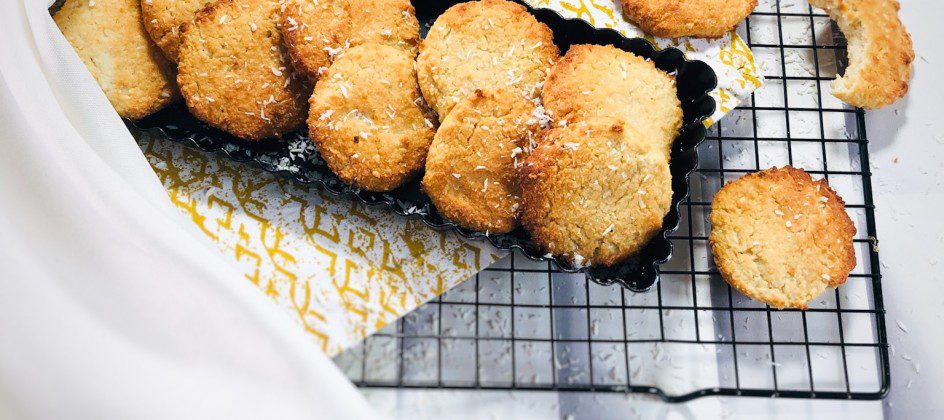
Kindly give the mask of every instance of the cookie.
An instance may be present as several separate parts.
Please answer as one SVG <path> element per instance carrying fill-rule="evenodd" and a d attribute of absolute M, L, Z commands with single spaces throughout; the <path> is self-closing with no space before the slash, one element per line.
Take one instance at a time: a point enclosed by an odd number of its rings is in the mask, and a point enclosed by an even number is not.
<path fill-rule="evenodd" d="M 659 37 L 674 38 L 685 37 L 718 38 L 735 29 L 737 25 L 747 17 L 757 5 L 757 0 L 621 0 L 624 14 L 646 32 Z"/>
<path fill-rule="evenodd" d="M 502 0 L 483 0 L 457 4 L 451 7 L 438 17 L 421 45 L 417 65 L 420 86 L 427 100 L 443 121 L 454 105 L 478 89 L 501 88 L 528 99 L 537 99 L 549 69 L 559 57 L 559 52 L 553 41 L 553 34 L 547 26 L 537 21 L 522 5 Z"/>
<path fill-rule="evenodd" d="M 809 0 L 814 7 L 825 9 L 838 24 L 841 31 L 847 38 L 849 64 L 844 74 L 831 84 L 831 94 L 844 102 L 854 106 L 869 109 L 881 108 L 899 100 L 908 92 L 913 62 L 915 58 L 912 40 L 898 16 L 900 6 L 897 0 Z"/>
<path fill-rule="evenodd" d="M 351 47 L 367 43 L 379 43 L 402 48 L 415 57 L 419 40 L 419 26 L 412 3 L 408 0 L 288 0 L 282 14 L 282 29 L 285 42 L 297 69 L 306 73 L 314 80 L 329 66 L 334 57 Z"/>
<path fill-rule="evenodd" d="M 319 72 L 326 70 L 331 63 L 333 55 L 339 54 L 341 50 L 336 35 L 348 32 L 348 23 L 345 18 L 345 0 L 287 0 L 281 15 L 281 29 L 284 41 L 295 68 L 299 71 L 309 76 L 313 81 L 317 79 Z"/>
<path fill-rule="evenodd" d="M 342 40 L 341 44 L 354 46 L 366 43 L 378 43 L 397 47 L 408 51 L 413 58 L 417 55 L 419 40 L 419 24 L 415 15 L 415 11 L 410 0 L 347 0 L 347 15 L 350 20 L 351 29 Z"/>
<path fill-rule="evenodd" d="M 842 285 L 856 264 L 853 243 L 856 230 L 845 210 L 843 201 L 829 186 L 825 180 L 815 181 L 804 171 L 787 166 L 747 175 L 726 185 L 716 194 L 711 207 L 711 231 L 709 238 L 715 262 L 725 281 L 745 295 L 778 308 L 806 308 L 808 303 L 828 289 Z"/>
<path fill-rule="evenodd" d="M 683 113 L 677 94 L 675 79 L 655 67 L 653 63 L 633 54 L 611 46 L 589 45 L 574 45 L 551 70 L 543 89 L 543 101 L 549 115 L 558 121 L 572 121 L 591 116 L 607 116 L 622 119 L 665 151 L 667 155 L 682 126 Z"/>
<path fill-rule="evenodd" d="M 81 0 L 67 0 L 53 18 L 63 34 L 73 47 L 119 115 L 131 119 L 139 119 L 157 111 L 178 98 L 173 65 L 167 61 L 148 36 L 142 24 L 139 0 L 100 0 L 93 2 Z"/>
<path fill-rule="evenodd" d="M 389 191 L 411 179 L 422 170 L 430 144 L 435 133 L 433 118 L 420 95 L 411 54 L 403 49 L 381 44 L 368 43 L 353 47 L 331 65 L 316 85 L 310 101 L 311 109 L 308 122 L 311 136 L 327 165 L 343 181 L 353 186 L 371 191 Z"/>
<path fill-rule="evenodd" d="M 593 117 L 548 130 L 519 170 L 519 180 L 522 191 L 521 223 L 531 234 L 533 240 L 549 253 L 563 258 L 579 266 L 610 266 L 622 261 L 637 252 L 659 232 L 672 201 L 672 183 L 667 156 L 649 145 L 643 135 L 621 120 L 607 117 Z"/>
<path fill-rule="evenodd" d="M 307 98 L 311 91 L 306 79 L 294 71 L 283 45 L 279 27 L 280 0 L 220 0 L 199 11 L 194 20 L 184 24 L 180 50 L 178 80 L 181 91 L 192 114 L 201 120 L 243 139 L 254 140 L 280 136 L 303 126 L 307 115 Z"/>
<path fill-rule="evenodd" d="M 458 103 L 448 115 L 436 133 L 427 158 L 426 169 L 422 184 L 424 190 L 442 216 L 470 230 L 497 233 L 508 233 L 517 227 L 517 215 L 520 204 L 520 190 L 517 183 L 516 169 L 524 159 L 540 127 L 540 119 L 535 117 L 536 107 L 532 102 L 504 90 L 486 91 L 477 90 L 473 95 Z"/>
<path fill-rule="evenodd" d="M 169 60 L 177 63 L 180 44 L 180 25 L 187 22 L 191 21 L 199 10 L 212 0 L 140 0 L 143 24 L 151 38 Z"/>

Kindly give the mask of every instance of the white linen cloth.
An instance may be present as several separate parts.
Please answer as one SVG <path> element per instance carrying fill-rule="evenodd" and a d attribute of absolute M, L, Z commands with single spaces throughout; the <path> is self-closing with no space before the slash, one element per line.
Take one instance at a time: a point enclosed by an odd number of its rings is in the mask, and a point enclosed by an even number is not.
<path fill-rule="evenodd" d="M 0 414 L 0 418 L 374 418 L 374 414 L 354 387 L 288 317 L 239 276 L 171 205 L 165 192 L 136 143 L 48 14 L 48 0 L 5 0 L 0 3 L 0 146 Z"/>

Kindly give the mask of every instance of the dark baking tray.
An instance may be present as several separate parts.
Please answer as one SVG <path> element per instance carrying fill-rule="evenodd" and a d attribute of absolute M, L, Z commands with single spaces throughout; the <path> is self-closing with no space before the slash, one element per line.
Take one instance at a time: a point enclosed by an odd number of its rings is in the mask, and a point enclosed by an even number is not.
<path fill-rule="evenodd" d="M 673 248 L 666 235 L 678 228 L 680 218 L 677 206 L 688 197 L 689 176 L 697 165 L 697 145 L 705 139 L 706 129 L 702 122 L 715 111 L 715 101 L 708 94 L 717 84 L 715 73 L 707 64 L 699 61 L 688 61 L 680 50 L 672 48 L 658 50 L 647 40 L 640 38 L 627 39 L 613 29 L 597 29 L 580 19 L 567 19 L 549 9 L 534 9 L 520 1 L 538 20 L 549 26 L 562 53 L 575 44 L 612 45 L 653 61 L 657 67 L 676 76 L 679 97 L 684 112 L 683 127 L 672 149 L 670 166 L 673 179 L 673 200 L 670 212 L 664 219 L 662 231 L 641 252 L 617 266 L 606 268 L 578 268 L 565 261 L 545 255 L 522 228 L 508 234 L 486 234 L 465 229 L 443 219 L 420 189 L 419 178 L 396 190 L 386 193 L 370 192 L 347 186 L 333 174 L 313 148 L 304 129 L 277 139 L 251 143 L 243 141 L 199 121 L 191 115 L 184 104 L 176 104 L 141 120 L 126 122 L 131 127 L 209 152 L 218 152 L 238 162 L 253 162 L 263 169 L 306 184 L 317 183 L 334 194 L 355 197 L 366 205 L 382 205 L 403 216 L 422 219 L 428 225 L 438 229 L 451 230 L 468 239 L 486 239 L 497 248 L 505 250 L 519 250 L 529 259 L 550 261 L 564 272 L 583 272 L 595 282 L 606 285 L 617 284 L 635 291 L 646 291 L 655 284 L 659 276 L 659 266 L 671 259 Z M 424 35 L 435 19 L 449 7 L 462 1 L 414 0 L 413 4 Z"/>

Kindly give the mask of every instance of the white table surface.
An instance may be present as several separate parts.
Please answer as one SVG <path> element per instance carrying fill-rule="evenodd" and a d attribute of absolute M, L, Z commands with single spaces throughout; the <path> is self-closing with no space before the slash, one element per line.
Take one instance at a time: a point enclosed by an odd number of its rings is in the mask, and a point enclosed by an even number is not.
<path fill-rule="evenodd" d="M 939 350 L 944 348 L 944 294 L 939 271 L 944 269 L 944 216 L 944 106 L 944 69 L 937 67 L 944 63 L 944 31 L 939 16 L 944 6 L 939 0 L 903 0 L 901 16 L 914 39 L 917 58 L 911 91 L 906 98 L 891 107 L 869 113 L 867 117 L 877 221 L 889 339 L 894 348 L 891 365 L 892 389 L 889 398 L 882 402 L 822 401 L 748 398 L 704 398 L 685 404 L 666 404 L 646 396 L 578 393 L 482 391 L 387 390 L 364 390 L 375 408 L 396 418 L 656 418 L 756 418 L 760 416 L 778 418 L 868 419 L 885 417 L 905 419 L 944 418 L 944 363 L 940 363 Z"/>

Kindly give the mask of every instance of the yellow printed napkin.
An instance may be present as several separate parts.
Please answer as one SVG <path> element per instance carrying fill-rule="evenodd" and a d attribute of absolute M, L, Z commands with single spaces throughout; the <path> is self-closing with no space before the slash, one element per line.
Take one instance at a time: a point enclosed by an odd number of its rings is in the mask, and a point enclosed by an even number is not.
<path fill-rule="evenodd" d="M 174 204 L 234 261 L 245 277 L 291 315 L 330 356 L 336 354 L 489 265 L 505 254 L 480 241 L 464 241 L 453 233 L 434 230 L 418 220 L 409 220 L 381 207 L 367 207 L 348 197 L 337 197 L 316 186 L 308 186 L 265 172 L 251 164 L 235 163 L 222 156 L 199 151 L 143 133 L 134 133 Z M 717 41 L 649 39 L 661 47 L 674 46 L 685 51 L 689 58 L 702 60 L 711 65 L 719 76 L 719 87 L 712 94 L 720 105 L 712 121 L 722 117 L 761 84 L 750 51 L 737 35 L 731 34 Z M 583 0 L 528 0 L 534 7 L 551 7 L 568 17 L 580 17 L 599 27 L 614 27 L 629 37 L 645 35 L 622 18 L 617 1 Z"/>
<path fill-rule="evenodd" d="M 173 203 L 180 209 L 235 262 L 246 278 L 292 315 L 330 356 L 337 353 L 489 265 L 501 256 L 496 250 L 482 242 L 463 242 L 455 234 L 436 231 L 417 220 L 409 220 L 380 207 L 367 207 L 350 198 L 339 198 L 317 187 L 304 185 L 266 172 L 250 164 L 233 162 L 217 154 L 210 154 L 143 133 L 135 134 L 149 161 L 163 183 Z"/>

